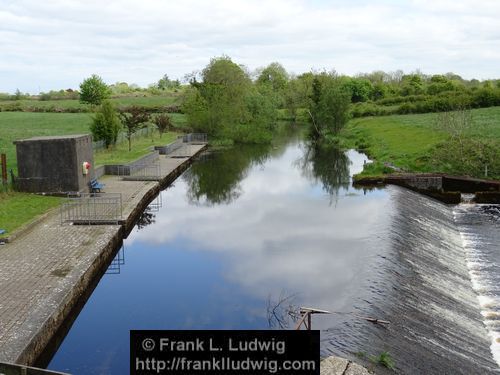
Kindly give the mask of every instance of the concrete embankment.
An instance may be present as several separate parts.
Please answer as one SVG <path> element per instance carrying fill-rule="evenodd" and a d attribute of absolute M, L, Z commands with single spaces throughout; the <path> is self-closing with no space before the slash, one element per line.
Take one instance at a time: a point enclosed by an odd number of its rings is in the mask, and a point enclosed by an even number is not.
<path fill-rule="evenodd" d="M 474 194 L 474 201 L 478 203 L 492 203 L 496 204 L 500 203 L 500 181 L 479 179 L 441 174 L 409 174 L 394 174 L 378 177 L 359 177 L 355 179 L 354 184 L 360 186 L 374 186 L 384 184 L 390 184 L 405 187 L 449 204 L 457 204 L 461 202 L 462 194 Z"/>
<path fill-rule="evenodd" d="M 105 193 L 122 193 L 123 211 L 121 224 L 109 225 L 62 225 L 59 210 L 53 211 L 21 233 L 17 233 L 14 240 L 0 247 L 0 362 L 6 362 L 33 365 L 52 339 L 67 323 L 69 318 L 81 308 L 95 287 L 119 248 L 123 239 L 131 231 L 142 212 L 160 191 L 174 181 L 192 162 L 194 157 L 207 146 L 196 144 L 189 146 L 189 154 L 181 158 L 172 158 L 163 156 L 159 157 L 160 178 L 154 180 L 142 180 L 126 181 L 120 176 L 103 176 L 99 179 L 105 184 Z"/>

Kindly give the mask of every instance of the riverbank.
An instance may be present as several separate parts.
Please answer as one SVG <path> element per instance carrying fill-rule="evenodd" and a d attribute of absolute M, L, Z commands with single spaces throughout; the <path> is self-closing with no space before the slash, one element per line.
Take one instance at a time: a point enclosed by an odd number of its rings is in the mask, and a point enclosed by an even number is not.
<path fill-rule="evenodd" d="M 467 163 L 461 163 L 462 155 L 455 150 L 451 149 L 448 140 L 451 136 L 445 130 L 443 123 L 446 119 L 441 118 L 442 114 L 431 113 L 427 114 L 401 115 L 359 118 L 351 120 L 341 135 L 345 147 L 354 148 L 368 155 L 374 162 L 366 165 L 360 177 L 378 177 L 388 174 L 394 173 L 394 168 L 402 172 L 415 173 L 433 173 L 438 172 L 459 175 L 469 175 L 481 178 L 500 179 L 500 157 L 498 145 L 500 141 L 500 107 L 490 107 L 492 108 L 474 109 L 464 115 L 468 122 L 468 128 L 456 130 L 462 132 L 462 137 L 471 143 L 470 149 L 466 148 L 467 153 L 470 158 Z M 448 156 L 458 154 L 456 159 L 450 160 Z M 483 160 L 490 160 L 489 164 L 484 164 Z M 485 145 L 493 146 L 489 150 Z"/>
<path fill-rule="evenodd" d="M 45 218 L 16 236 L 15 240 L 0 247 L 0 361 L 32 365 L 75 309 L 82 305 L 95 286 L 120 247 L 121 241 L 131 231 L 140 215 L 150 202 L 159 192 L 170 184 L 191 164 L 195 156 L 202 152 L 206 145 L 193 144 L 186 148 L 188 152 L 184 158 L 160 157 L 161 178 L 157 181 L 125 181 L 119 176 L 104 176 L 99 180 L 105 183 L 105 193 L 121 193 L 123 202 L 122 225 L 61 225 L 60 213 L 57 209 L 50 211 Z"/>

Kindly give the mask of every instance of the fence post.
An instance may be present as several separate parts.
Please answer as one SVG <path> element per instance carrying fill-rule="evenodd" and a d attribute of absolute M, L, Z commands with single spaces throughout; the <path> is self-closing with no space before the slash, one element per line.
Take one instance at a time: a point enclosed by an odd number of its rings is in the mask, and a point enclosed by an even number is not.
<path fill-rule="evenodd" d="M 6 159 L 6 155 L 7 154 L 3 153 L 1 155 L 1 169 L 2 169 L 1 173 L 2 177 L 2 181 L 3 185 L 7 185 L 7 168 Z"/>

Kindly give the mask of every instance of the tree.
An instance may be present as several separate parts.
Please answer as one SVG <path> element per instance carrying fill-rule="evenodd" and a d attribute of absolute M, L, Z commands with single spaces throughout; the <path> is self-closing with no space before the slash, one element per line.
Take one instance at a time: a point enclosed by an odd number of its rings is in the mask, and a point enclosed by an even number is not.
<path fill-rule="evenodd" d="M 196 130 L 208 133 L 213 137 L 244 143 L 270 143 L 276 123 L 277 107 L 279 101 L 270 82 L 259 85 L 252 82 L 249 73 L 246 68 L 236 64 L 227 56 L 213 58 L 201 73 L 190 76 L 190 86 L 185 95 L 182 107 L 187 116 L 189 124 Z"/>
<path fill-rule="evenodd" d="M 80 102 L 85 103 L 95 106 L 99 105 L 106 99 L 110 96 L 110 90 L 108 86 L 103 82 L 102 78 L 95 74 L 92 75 L 92 76 L 84 80 L 80 85 Z"/>
<path fill-rule="evenodd" d="M 300 86 L 300 82 L 297 78 L 293 80 L 289 81 L 284 92 L 284 105 L 293 123 L 297 121 L 298 110 L 304 102 L 303 101 L 301 95 Z"/>
<path fill-rule="evenodd" d="M 273 91 L 279 92 L 284 90 L 287 83 L 289 79 L 289 76 L 284 67 L 280 63 L 274 62 L 262 69 L 257 79 L 257 85 L 269 85 Z"/>
<path fill-rule="evenodd" d="M 90 126 L 90 130 L 93 136 L 94 140 L 98 141 L 103 140 L 105 143 L 105 147 L 107 148 L 112 145 L 116 144 L 117 139 L 121 126 L 121 124 L 115 109 L 112 104 L 108 101 L 104 101 L 101 106 L 99 110 L 95 115 Z"/>
<path fill-rule="evenodd" d="M 163 133 L 167 132 L 170 127 L 172 126 L 172 122 L 169 115 L 164 113 L 154 117 L 153 121 L 160 135 L 160 140 L 161 138 Z"/>
<path fill-rule="evenodd" d="M 167 74 L 166 74 L 157 82 L 156 86 L 158 89 L 163 90 L 171 89 L 180 87 L 180 81 L 178 80 L 170 80 Z"/>
<path fill-rule="evenodd" d="M 18 100 L 22 99 L 23 95 L 21 91 L 18 89 L 16 89 L 16 91 L 14 95 L 14 100 Z"/>
<path fill-rule="evenodd" d="M 136 106 L 132 106 L 127 109 L 127 112 L 120 113 L 120 116 L 122 123 L 126 130 L 126 137 L 128 141 L 129 147 L 129 151 L 131 151 L 131 139 L 134 133 L 135 133 L 140 129 L 146 126 L 146 124 L 150 119 L 150 115 L 141 108 Z"/>
<path fill-rule="evenodd" d="M 500 178 L 500 142 L 494 139 L 489 139 L 475 135 L 484 133 L 475 122 L 471 110 L 462 108 L 456 111 L 442 113 L 437 116 L 437 127 L 446 134 L 449 138 L 442 142 L 433 150 L 432 159 L 437 169 L 440 169 L 445 172 L 464 174 L 476 177 L 487 177 Z"/>
<path fill-rule="evenodd" d="M 312 124 L 310 136 L 315 140 L 319 140 L 323 138 L 328 134 L 337 135 L 346 124 L 349 119 L 351 98 L 350 92 L 345 87 L 336 75 L 331 73 L 320 73 L 314 78 L 312 88 L 311 102 L 309 108 L 309 113 Z"/>
<path fill-rule="evenodd" d="M 421 75 L 417 74 L 411 74 L 409 75 L 403 75 L 401 83 L 401 95 L 403 96 L 414 95 L 418 95 L 424 93 L 424 84 Z"/>
<path fill-rule="evenodd" d="M 212 59 L 202 72 L 200 77 L 202 81 L 198 82 L 196 75 L 191 78 L 191 88 L 187 91 L 183 105 L 183 109 L 187 116 L 189 122 L 194 129 L 205 132 L 216 137 L 251 143 L 270 142 L 269 132 L 274 125 L 274 118 L 275 110 L 272 101 L 267 100 L 264 94 L 255 89 L 247 72 L 240 66 L 236 64 L 227 56 Z"/>
<path fill-rule="evenodd" d="M 345 88 L 350 91 L 351 95 L 351 100 L 353 103 L 360 102 L 365 102 L 372 96 L 373 92 L 373 87 L 372 83 L 368 80 L 363 78 L 351 78 L 347 77 L 344 81 Z"/>
<path fill-rule="evenodd" d="M 256 85 L 261 94 L 265 95 L 269 100 L 273 101 L 273 105 L 278 108 L 284 107 L 285 101 L 285 92 L 287 84 L 289 80 L 289 76 L 284 67 L 280 63 L 274 62 L 262 69 L 261 69 L 256 81 Z"/>

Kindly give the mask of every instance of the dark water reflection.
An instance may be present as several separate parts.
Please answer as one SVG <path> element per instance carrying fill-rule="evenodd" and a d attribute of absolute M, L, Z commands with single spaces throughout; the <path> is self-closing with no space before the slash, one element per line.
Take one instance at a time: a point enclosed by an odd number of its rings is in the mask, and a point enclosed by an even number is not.
<path fill-rule="evenodd" d="M 350 188 L 349 175 L 361 170 L 365 157 L 355 151 L 344 154 L 334 150 L 310 148 L 297 138 L 288 139 L 270 147 L 242 147 L 214 153 L 203 158 L 161 195 L 163 207 L 143 220 L 140 231 L 134 230 L 125 242 L 127 263 L 121 267 L 120 275 L 105 275 L 84 308 L 50 364 L 50 369 L 65 370 L 77 374 L 128 374 L 129 329 L 264 329 L 268 327 L 267 304 L 269 298 L 277 298 L 282 294 L 295 295 L 295 304 L 348 313 L 369 298 L 368 288 L 390 248 L 379 233 L 385 233 L 390 221 L 386 214 L 393 209 L 388 193 L 383 190 L 364 192 Z M 338 315 L 314 318 L 314 328 L 326 329 L 338 324 Z"/>

